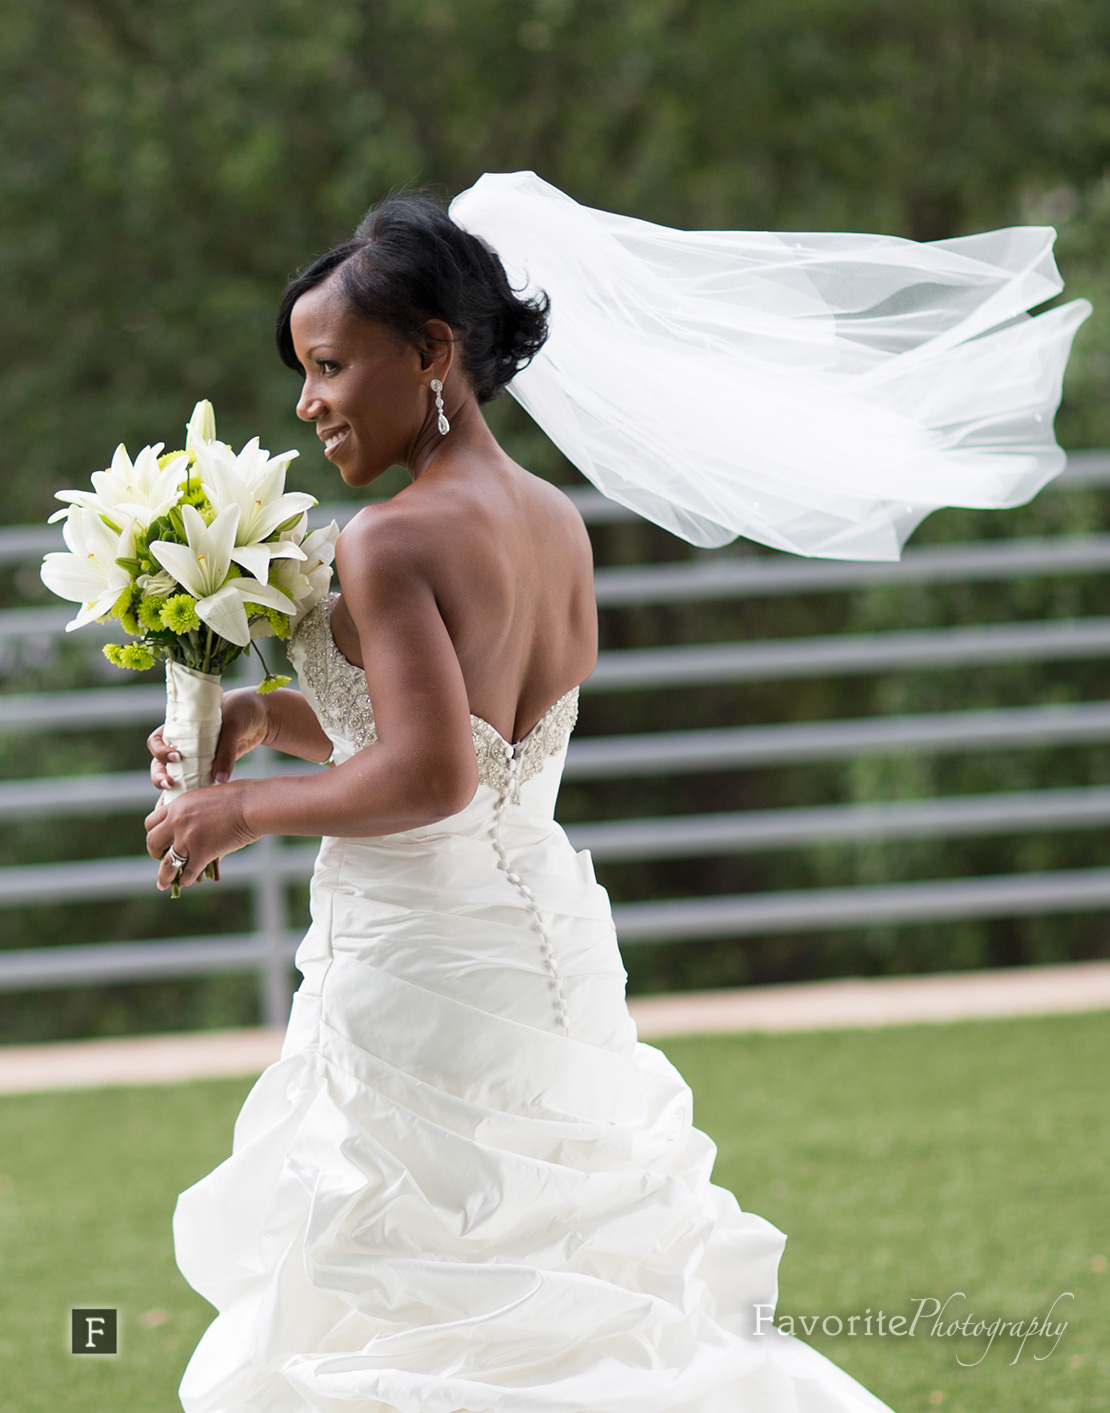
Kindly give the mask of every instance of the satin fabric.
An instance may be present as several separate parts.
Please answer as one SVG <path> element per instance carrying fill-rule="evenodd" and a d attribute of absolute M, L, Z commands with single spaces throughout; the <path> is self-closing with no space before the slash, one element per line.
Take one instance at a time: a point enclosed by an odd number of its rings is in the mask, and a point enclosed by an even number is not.
<path fill-rule="evenodd" d="M 186 792 L 212 784 L 212 767 L 222 723 L 222 687 L 219 675 L 198 671 L 167 658 L 165 665 L 167 701 L 163 732 L 164 741 L 179 751 L 181 760 L 167 762 L 166 769 L 174 785 L 162 793 L 161 801 L 167 802 Z"/>
<path fill-rule="evenodd" d="M 692 1123 L 692 1091 L 661 1051 L 637 1039 L 607 895 L 553 817 L 566 744 L 511 799 L 484 783 L 463 812 L 432 826 L 371 839 L 324 839 L 311 887 L 312 924 L 295 957 L 302 975 L 280 1058 L 253 1085 L 235 1124 L 232 1156 L 179 1196 L 172 1224 L 177 1261 L 184 1276 L 219 1312 L 192 1355 L 179 1389 L 185 1413 L 800 1413 L 879 1413 L 888 1407 L 824 1357 L 792 1336 L 755 1332 L 755 1306 L 773 1309 L 784 1234 L 710 1181 L 716 1145 Z M 557 1021 L 551 967 L 561 976 L 568 1030 Z M 539 912 L 528 910 L 514 879 L 525 880 Z M 353 752 L 350 742 L 333 737 L 340 762 Z M 552 948 L 547 964 L 534 917 Z"/>

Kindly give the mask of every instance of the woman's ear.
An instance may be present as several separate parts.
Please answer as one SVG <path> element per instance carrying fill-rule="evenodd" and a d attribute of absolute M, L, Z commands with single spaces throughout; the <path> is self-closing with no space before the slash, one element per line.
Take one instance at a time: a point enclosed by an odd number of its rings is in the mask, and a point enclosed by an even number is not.
<path fill-rule="evenodd" d="M 455 337 L 452 328 L 443 320 L 435 318 L 426 320 L 417 336 L 417 346 L 419 351 L 422 371 L 433 371 L 444 382 L 454 360 Z"/>

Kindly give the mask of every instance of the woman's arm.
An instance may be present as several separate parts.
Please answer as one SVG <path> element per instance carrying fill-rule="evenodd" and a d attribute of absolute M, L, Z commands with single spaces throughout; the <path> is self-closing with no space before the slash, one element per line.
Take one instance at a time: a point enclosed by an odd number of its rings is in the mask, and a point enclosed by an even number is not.
<path fill-rule="evenodd" d="M 347 609 L 357 628 L 370 695 L 374 705 L 377 741 L 337 768 L 318 775 L 233 782 L 184 795 L 148 816 L 148 851 L 160 858 L 170 845 L 190 858 L 180 883 L 192 884 L 211 860 L 268 834 L 362 837 L 395 832 L 435 822 L 461 810 L 473 797 L 478 781 L 467 694 L 456 654 L 437 604 L 430 567 L 421 562 L 425 548 L 418 534 L 409 534 L 406 517 L 383 508 L 354 520 L 340 540 L 341 558 L 337 555 Z M 165 861 L 159 873 L 159 887 L 169 887 L 176 871 Z M 291 714 L 288 739 L 307 747 Z"/>

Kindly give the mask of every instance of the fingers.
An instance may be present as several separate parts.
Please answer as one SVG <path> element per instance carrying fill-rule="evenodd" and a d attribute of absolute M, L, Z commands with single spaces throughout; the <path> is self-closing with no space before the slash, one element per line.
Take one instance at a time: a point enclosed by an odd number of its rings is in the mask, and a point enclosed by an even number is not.
<path fill-rule="evenodd" d="M 147 831 L 147 851 L 152 858 L 161 859 L 172 842 L 172 829 L 166 822 L 169 811 L 168 806 L 159 804 L 146 818 L 144 824 Z"/>
<path fill-rule="evenodd" d="M 206 861 L 196 860 L 190 855 L 182 866 L 172 862 L 167 849 L 167 853 L 160 863 L 156 882 L 159 890 L 164 891 L 171 889 L 175 884 L 183 889 L 194 884 L 204 871 Z"/>
<path fill-rule="evenodd" d="M 160 861 L 156 882 L 159 891 L 169 890 L 175 883 L 187 887 L 186 873 L 193 868 L 191 856 L 184 866 L 175 864 L 168 855 L 173 843 L 174 826 L 170 819 L 170 809 L 161 804 L 144 820 L 147 831 L 147 850 L 151 857 Z M 188 851 L 181 847 L 178 854 L 185 855 Z"/>
<path fill-rule="evenodd" d="M 147 746 L 153 758 L 150 770 L 152 784 L 161 791 L 171 787 L 174 783 L 167 769 L 167 763 L 181 760 L 179 751 L 164 741 L 163 734 L 163 727 L 159 726 L 147 739 Z"/>
<path fill-rule="evenodd" d="M 179 801 L 159 805 L 145 818 L 148 854 L 159 862 L 156 885 L 161 892 L 176 886 L 183 888 L 197 882 L 207 867 L 217 856 L 211 842 L 205 843 L 194 819 L 190 819 L 187 813 L 183 816 Z M 185 863 L 174 863 L 170 856 L 172 848 Z"/>
<path fill-rule="evenodd" d="M 151 783 L 158 789 L 164 791 L 171 788 L 174 783 L 169 773 L 166 765 L 159 761 L 153 761 L 150 768 Z M 175 752 L 171 759 L 179 759 Z"/>
<path fill-rule="evenodd" d="M 159 891 L 165 891 L 177 885 L 183 888 L 194 884 L 204 871 L 209 860 L 192 852 L 179 841 L 175 844 L 172 838 L 174 825 L 168 817 L 168 810 L 162 807 L 148 817 L 147 825 L 148 829 L 147 846 L 149 855 L 160 861 L 156 882 Z M 176 849 L 179 858 L 185 858 L 185 864 L 175 863 L 170 855 L 170 849 Z M 158 817 L 158 824 L 151 824 Z"/>
<path fill-rule="evenodd" d="M 225 717 L 213 761 L 212 774 L 213 782 L 218 785 L 228 783 L 238 755 L 239 733 Z"/>

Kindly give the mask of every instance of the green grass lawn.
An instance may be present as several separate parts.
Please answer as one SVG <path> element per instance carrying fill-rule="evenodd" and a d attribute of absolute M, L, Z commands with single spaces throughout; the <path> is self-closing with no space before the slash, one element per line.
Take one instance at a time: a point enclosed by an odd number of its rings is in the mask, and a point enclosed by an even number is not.
<path fill-rule="evenodd" d="M 783 1036 L 687 1037 L 660 1043 L 696 1092 L 695 1120 L 719 1145 L 715 1179 L 790 1235 L 781 1270 L 779 1314 L 835 1317 L 913 1315 L 916 1301 L 966 1292 L 947 1309 L 989 1320 L 1040 1317 L 1064 1290 L 1053 1317 L 1069 1321 L 1059 1341 L 1031 1338 L 1014 1364 L 1017 1342 L 938 1336 L 923 1316 L 913 1337 L 833 1334 L 806 1337 L 901 1413 L 1095 1413 L 1110 1409 L 1110 1216 L 1106 1111 L 1110 1072 L 1110 1028 L 1102 1015 Z M 169 1221 L 177 1194 L 225 1157 L 235 1116 L 251 1080 L 0 1097 L 0 1410 L 14 1413 L 174 1413 L 181 1370 L 213 1312 L 181 1279 L 173 1260 Z M 69 1355 L 69 1309 L 81 1305 L 119 1308 L 121 1353 L 116 1358 Z"/>

